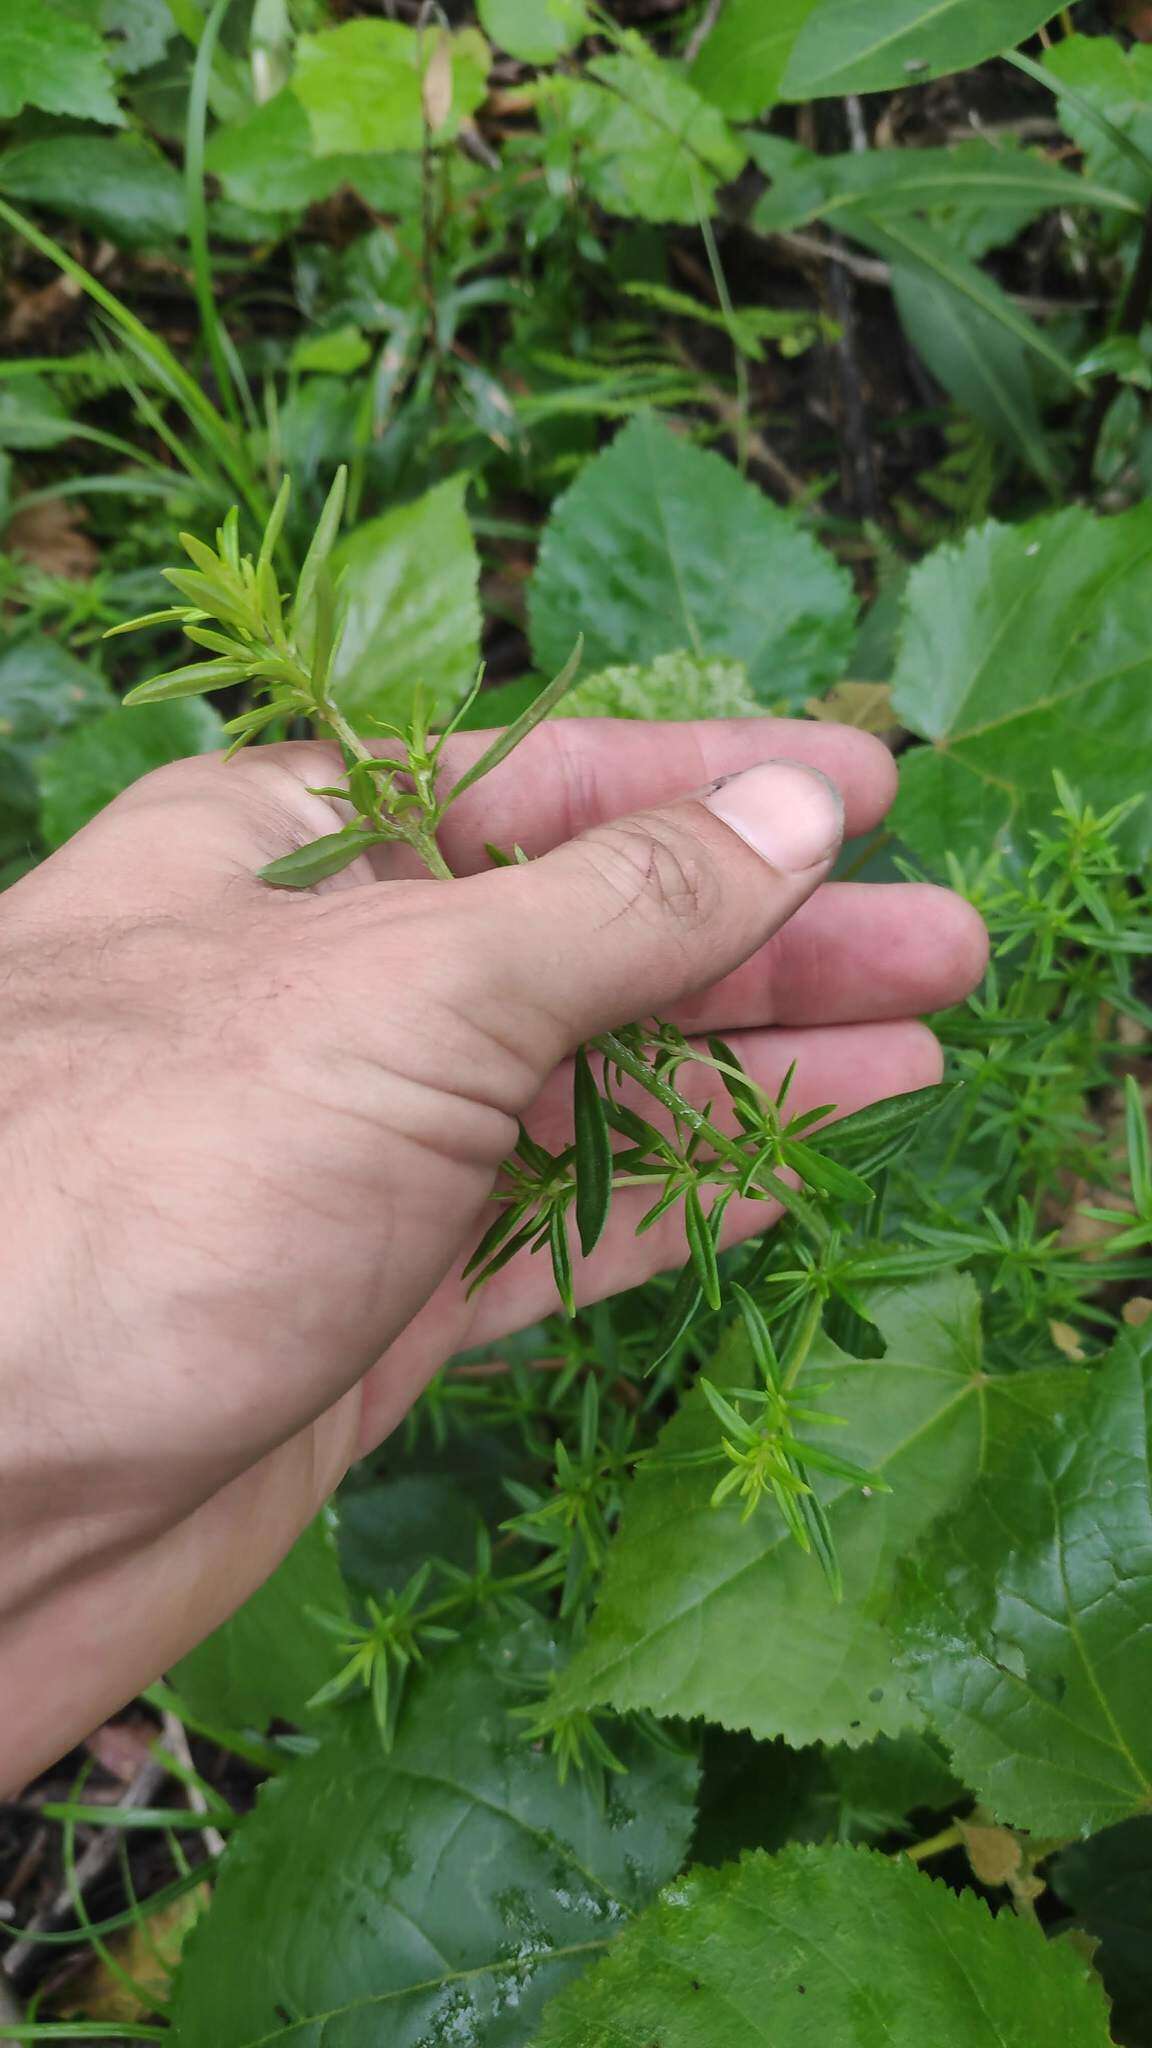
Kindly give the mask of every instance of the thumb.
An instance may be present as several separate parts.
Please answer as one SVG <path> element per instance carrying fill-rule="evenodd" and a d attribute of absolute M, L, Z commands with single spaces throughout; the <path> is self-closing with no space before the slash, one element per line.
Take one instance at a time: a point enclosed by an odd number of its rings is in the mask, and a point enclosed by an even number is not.
<path fill-rule="evenodd" d="M 814 893 L 834 862 L 843 834 L 843 806 L 837 789 L 818 770 L 782 758 L 755 766 L 675 803 L 595 827 L 533 863 L 487 875 L 489 914 L 470 924 L 480 967 L 495 999 L 539 1020 L 538 1054 L 542 1070 L 585 1038 L 656 1013 L 715 982 L 747 959 Z"/>

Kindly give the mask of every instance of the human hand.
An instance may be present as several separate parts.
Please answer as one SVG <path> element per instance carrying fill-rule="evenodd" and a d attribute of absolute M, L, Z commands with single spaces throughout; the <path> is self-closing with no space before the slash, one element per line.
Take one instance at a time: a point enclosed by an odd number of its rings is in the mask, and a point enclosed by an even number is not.
<path fill-rule="evenodd" d="M 489 1218 L 493 1184 L 521 1118 L 552 1149 L 562 1143 L 571 1093 L 563 1062 L 587 1035 L 660 1011 L 689 1031 L 724 1031 L 757 1081 L 771 1089 L 796 1059 L 795 1107 L 834 1101 L 842 1112 L 938 1078 L 936 1042 L 909 1018 L 966 994 L 984 967 L 983 928 L 965 904 L 939 889 L 822 884 L 840 839 L 837 804 L 815 766 L 842 791 L 849 834 L 871 830 L 892 800 L 895 769 L 879 742 L 841 728 L 757 720 L 657 728 L 590 720 L 548 723 L 450 812 L 443 839 L 456 882 L 420 879 L 396 852 L 299 896 L 256 881 L 258 866 L 333 828 L 332 805 L 308 787 L 334 779 L 333 751 L 305 743 L 187 762 L 146 778 L 0 902 L 2 1069 L 0 1073 L 0 1221 L 10 1278 L 0 1315 L 5 1428 L 0 1450 L 0 1774 L 14 1783 L 53 1758 L 208 1632 L 268 1574 L 354 1459 L 392 1429 L 446 1355 L 525 1326 L 553 1305 L 551 1272 L 541 1259 L 518 1258 L 469 1301 L 460 1270 Z M 634 1285 L 683 1256 L 677 1219 L 636 1240 L 634 1198 L 625 1193 L 575 1286 L 586 1302 Z M 730 1207 L 727 1239 L 765 1227 L 763 1204 Z M 522 868 L 491 869 L 486 840 L 541 856 Z M 448 776 L 461 773 L 486 743 L 473 734 L 450 743 Z"/>

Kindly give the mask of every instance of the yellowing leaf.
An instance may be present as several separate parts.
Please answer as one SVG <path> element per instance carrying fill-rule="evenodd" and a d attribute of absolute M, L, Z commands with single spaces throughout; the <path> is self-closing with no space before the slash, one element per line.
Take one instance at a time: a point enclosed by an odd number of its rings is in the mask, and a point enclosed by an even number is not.
<path fill-rule="evenodd" d="M 859 682 L 847 680 L 835 685 L 821 697 L 810 698 L 805 705 L 806 712 L 817 720 L 838 722 L 878 735 L 886 735 L 899 730 L 899 721 L 893 710 L 890 685 L 880 682 Z"/>

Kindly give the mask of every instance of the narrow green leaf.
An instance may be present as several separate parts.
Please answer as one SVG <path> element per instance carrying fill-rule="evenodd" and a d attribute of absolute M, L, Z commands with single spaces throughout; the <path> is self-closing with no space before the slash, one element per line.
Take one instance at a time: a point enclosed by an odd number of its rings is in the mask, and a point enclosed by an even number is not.
<path fill-rule="evenodd" d="M 852 1171 L 803 1141 L 785 1139 L 781 1141 L 780 1154 L 782 1161 L 798 1172 L 809 1186 L 836 1198 L 848 1201 L 870 1203 L 874 1200 L 874 1193 L 868 1182 Z"/>
<path fill-rule="evenodd" d="M 605 1955 L 554 2000 L 532 2037 L 536 2048 L 881 2048 L 1106 2048 L 1110 2037 L 1104 1988 L 1082 1952 L 1066 1941 L 1048 1939 L 1037 1917 L 1018 1917 L 1010 1908 L 995 1915 L 973 1890 L 958 1892 L 918 1870 L 909 1859 L 849 1845 L 803 1846 L 791 1844 L 775 1857 L 757 1849 L 717 1869 L 697 1866 L 675 1880 L 656 1903 L 620 1933 Z"/>
<path fill-rule="evenodd" d="M 123 622 L 107 630 L 102 637 L 108 639 L 121 636 L 134 631 L 185 620 L 190 616 L 187 607 L 180 606 L 161 609 Z"/>
<path fill-rule="evenodd" d="M 1148 1115 L 1139 1081 L 1131 1074 L 1125 1077 L 1125 1120 L 1127 1153 L 1133 1198 L 1139 1215 L 1146 1218 L 1152 1212 L 1152 1144 L 1150 1140 Z"/>
<path fill-rule="evenodd" d="M 283 528 L 292 492 L 292 478 L 285 474 L 280 486 L 264 531 L 257 566 L 258 570 L 272 563 Z"/>
<path fill-rule="evenodd" d="M 654 1340 L 654 1354 L 648 1362 L 647 1371 L 651 1374 L 668 1357 L 693 1321 L 704 1298 L 694 1263 L 690 1260 L 679 1277 Z"/>
<path fill-rule="evenodd" d="M 806 1533 L 813 1553 L 820 1565 L 833 1600 L 838 1605 L 844 1597 L 843 1576 L 829 1515 L 822 1499 L 809 1484 L 803 1460 L 793 1456 L 789 1461 L 796 1476 L 809 1489 L 797 1496 L 797 1511 Z"/>
<path fill-rule="evenodd" d="M 579 670 L 583 648 L 583 639 L 581 635 L 563 668 L 513 723 L 503 731 L 481 757 L 457 782 L 444 801 L 444 809 L 501 763 L 556 707 L 573 683 Z"/>
<path fill-rule="evenodd" d="M 748 1444 L 755 1442 L 756 1432 L 750 1424 L 707 1377 L 701 1374 L 698 1383 L 710 1408 L 723 1426 L 736 1441 Z"/>
<path fill-rule="evenodd" d="M 740 1283 L 733 1283 L 733 1293 L 740 1308 L 756 1365 L 769 1386 L 778 1388 L 780 1376 L 779 1364 L 768 1323 L 759 1305 Z"/>
<path fill-rule="evenodd" d="M 509 1202 L 500 1212 L 484 1233 L 464 1268 L 462 1277 L 467 1279 L 484 1264 L 503 1243 L 524 1212 L 514 1203 Z"/>
<path fill-rule="evenodd" d="M 595 1080 L 585 1048 L 577 1050 L 574 1066 L 574 1123 L 577 1179 L 576 1218 L 582 1253 L 589 1256 L 599 1241 L 607 1221 L 612 1195 L 613 1162 L 609 1128 L 604 1101 Z"/>
<path fill-rule="evenodd" d="M 751 1080 L 745 1076 L 741 1061 L 723 1038 L 713 1035 L 706 1040 L 711 1057 L 723 1068 L 720 1076 L 731 1101 L 738 1120 L 744 1129 L 751 1132 L 761 1132 L 765 1123 L 763 1105 Z"/>
<path fill-rule="evenodd" d="M 557 1292 L 567 1314 L 574 1318 L 576 1311 L 566 1208 L 556 1207 L 550 1212 L 547 1234 Z"/>
<path fill-rule="evenodd" d="M 318 578 L 332 551 L 338 536 L 346 501 L 348 474 L 346 464 L 338 468 L 303 564 L 298 584 L 293 623 L 295 634 L 306 638 L 310 628 Z"/>
<path fill-rule="evenodd" d="M 183 668 L 157 676 L 137 685 L 124 696 L 123 703 L 128 706 L 201 695 L 243 680 L 248 672 L 248 664 L 223 659 L 214 662 L 191 664 Z"/>
<path fill-rule="evenodd" d="M 912 1141 L 923 1121 L 956 1095 L 956 1083 L 941 1083 L 881 1101 L 837 1121 L 821 1132 L 821 1152 L 851 1159 L 862 1172 L 873 1173 L 882 1165 L 889 1164 Z"/>
<path fill-rule="evenodd" d="M 372 846 L 385 842 L 390 835 L 367 832 L 357 825 L 350 825 L 337 832 L 323 837 L 276 860 L 259 870 L 260 878 L 273 886 L 294 889 L 306 889 L 341 872 Z"/>
<path fill-rule="evenodd" d="M 711 1217 L 705 1216 L 697 1187 L 694 1183 L 689 1185 L 685 1197 L 685 1228 L 691 1258 L 703 1293 L 711 1308 L 717 1310 L 721 1307 L 722 1295 L 717 1261 L 715 1232 L 718 1221 L 717 1208 L 713 1209 Z"/>

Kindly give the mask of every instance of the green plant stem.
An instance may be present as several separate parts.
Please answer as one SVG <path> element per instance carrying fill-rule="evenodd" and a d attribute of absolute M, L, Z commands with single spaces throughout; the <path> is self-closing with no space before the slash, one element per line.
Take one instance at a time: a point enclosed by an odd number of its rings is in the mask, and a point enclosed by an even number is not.
<path fill-rule="evenodd" d="M 1112 331 L 1121 335 L 1138 335 L 1143 327 L 1152 299 L 1152 201 L 1145 212 L 1135 265 Z M 1091 490 L 1100 438 L 1108 412 L 1121 388 L 1121 379 L 1115 373 L 1098 379 L 1090 413 L 1080 463 L 1080 487 L 1085 493 Z"/>
<path fill-rule="evenodd" d="M 194 290 L 200 317 L 201 329 L 220 396 L 233 428 L 241 434 L 245 420 L 238 397 L 237 366 L 226 348 L 214 292 L 209 248 L 204 178 L 205 133 L 208 95 L 218 35 L 232 0 L 216 0 L 203 26 L 195 58 L 187 107 L 184 175 L 187 225 L 192 260 Z"/>
<path fill-rule="evenodd" d="M 647 1062 L 614 1033 L 607 1033 L 593 1041 L 594 1050 L 641 1085 L 649 1094 L 700 1137 L 707 1141 L 720 1156 L 739 1169 L 742 1177 L 748 1172 L 749 1160 L 747 1152 L 679 1094 L 658 1078 Z M 767 1168 L 761 1168 L 755 1183 L 781 1202 L 803 1225 L 817 1242 L 826 1242 L 831 1231 L 814 1207 Z"/>
<path fill-rule="evenodd" d="M 960 1824 L 953 1824 L 935 1835 L 921 1842 L 895 1852 L 895 1860 L 905 1859 L 918 1864 L 935 1857 L 963 1844 L 964 1832 Z"/>
<path fill-rule="evenodd" d="M 385 816 L 382 811 L 375 822 L 380 830 L 393 834 L 409 845 L 436 879 L 451 880 L 455 878 L 439 847 L 435 835 L 436 817 L 427 826 L 411 825 L 400 819 Z M 379 758 L 364 743 L 335 704 L 327 698 L 317 702 L 317 716 L 329 727 L 345 752 L 354 762 L 373 763 Z"/>
<path fill-rule="evenodd" d="M 733 352 L 736 389 L 736 412 L 735 416 L 737 465 L 741 475 L 746 475 L 749 461 L 751 433 L 750 387 L 747 360 L 738 335 L 735 311 L 707 206 L 704 202 L 698 179 L 693 168 L 693 188 L 700 230 L 718 300 L 725 319 Z"/>

